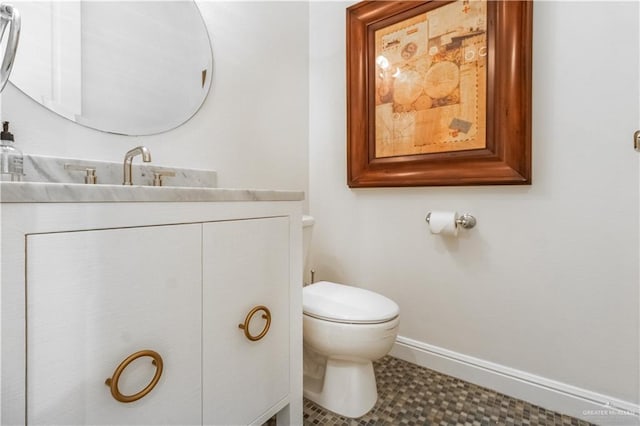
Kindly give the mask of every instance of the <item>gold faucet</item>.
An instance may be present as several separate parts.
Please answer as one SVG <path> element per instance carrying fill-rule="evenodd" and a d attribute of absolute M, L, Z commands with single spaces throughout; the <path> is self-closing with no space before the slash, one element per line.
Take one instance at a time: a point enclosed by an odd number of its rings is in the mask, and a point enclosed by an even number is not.
<path fill-rule="evenodd" d="M 132 185 L 132 162 L 134 157 L 138 155 L 142 155 L 142 160 L 145 162 L 151 162 L 151 156 L 150 152 L 146 147 L 142 146 L 137 147 L 132 149 L 126 153 L 124 160 L 124 178 L 123 185 Z"/>

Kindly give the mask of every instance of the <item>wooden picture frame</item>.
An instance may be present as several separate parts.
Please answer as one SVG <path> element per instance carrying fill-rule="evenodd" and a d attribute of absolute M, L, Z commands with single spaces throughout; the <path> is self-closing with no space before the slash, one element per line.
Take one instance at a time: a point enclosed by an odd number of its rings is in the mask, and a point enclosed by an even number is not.
<path fill-rule="evenodd" d="M 433 186 L 462 185 L 531 184 L 531 96 L 532 0 L 489 0 L 481 6 L 475 0 L 431 1 L 364 1 L 347 8 L 347 139 L 348 185 L 353 188 L 362 187 Z M 427 16 L 442 7 L 463 7 L 471 2 L 472 7 L 485 7 L 486 21 L 481 20 L 483 27 L 471 35 L 482 33 L 486 44 L 482 65 L 486 70 L 486 85 L 481 94 L 486 96 L 486 102 L 476 101 L 478 110 L 485 108 L 484 134 L 481 121 L 477 120 L 477 127 L 465 122 L 462 130 L 476 129 L 477 147 L 447 151 L 446 138 L 460 137 L 460 132 L 451 124 L 435 129 L 428 135 L 443 135 L 437 152 L 376 155 L 376 146 L 383 147 L 385 143 L 394 143 L 396 134 L 380 126 L 382 136 L 376 137 L 376 110 L 383 102 L 383 75 L 381 66 L 388 65 L 388 60 L 376 56 L 376 45 L 382 49 L 393 44 L 405 44 L 401 57 L 412 55 L 417 46 L 407 49 L 406 39 L 399 36 L 392 41 L 384 36 L 386 30 L 399 32 L 405 22 L 410 25 L 422 15 Z M 397 89 L 383 111 L 395 119 L 402 116 L 402 105 L 395 104 L 397 93 L 408 94 Z M 444 105 L 467 102 L 462 89 L 437 101 Z M 445 42 L 438 38 L 437 43 L 430 41 L 424 43 L 429 54 L 433 55 Z M 412 28 L 413 33 L 422 31 L 429 36 L 433 33 L 442 20 L 433 18 L 430 24 L 433 31 Z M 452 113 L 439 115 L 440 123 L 459 123 Z M 404 140 L 413 140 L 400 134 L 397 139 L 399 147 Z M 464 54 L 457 54 L 456 58 L 473 56 L 471 51 Z M 439 104 L 435 103 L 426 113 L 432 114 Z M 429 136 L 422 135 L 417 138 L 430 143 Z M 451 23 L 451 27 L 462 28 L 463 23 Z M 465 28 L 466 38 L 473 28 Z M 422 81 L 426 91 L 428 76 Z M 480 92 L 477 86 L 467 92 Z M 429 68 L 435 63 L 429 58 Z M 475 113 L 474 120 L 481 114 Z M 396 113 L 396 105 L 401 113 Z"/>

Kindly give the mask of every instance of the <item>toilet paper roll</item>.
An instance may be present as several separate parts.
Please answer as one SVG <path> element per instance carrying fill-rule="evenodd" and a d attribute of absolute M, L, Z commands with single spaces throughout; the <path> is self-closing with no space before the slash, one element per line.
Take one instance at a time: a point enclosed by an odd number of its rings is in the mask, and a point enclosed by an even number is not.
<path fill-rule="evenodd" d="M 437 234 L 451 236 L 457 236 L 458 230 L 456 222 L 457 216 L 457 212 L 453 211 L 432 211 L 430 215 L 429 226 L 431 234 Z"/>

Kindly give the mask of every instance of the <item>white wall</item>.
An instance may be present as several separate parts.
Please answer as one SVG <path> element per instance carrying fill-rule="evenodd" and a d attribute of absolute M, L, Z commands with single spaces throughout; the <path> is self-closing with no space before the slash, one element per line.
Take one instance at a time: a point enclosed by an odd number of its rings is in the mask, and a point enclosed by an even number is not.
<path fill-rule="evenodd" d="M 638 161 L 630 140 L 639 118 L 637 2 L 536 2 L 534 9 L 533 150 L 533 186 L 495 186 L 349 190 L 346 184 L 345 99 L 345 8 L 349 3 L 311 2 L 310 13 L 310 212 L 316 218 L 311 259 L 319 279 L 336 280 L 377 291 L 397 301 L 401 309 L 400 336 L 638 404 L 639 291 Z M 478 218 L 478 227 L 451 241 L 429 234 L 424 218 L 428 210 L 466 210 Z"/>
<path fill-rule="evenodd" d="M 125 151 L 141 143 L 151 150 L 154 164 L 218 170 L 218 186 L 306 190 L 308 185 L 308 35 L 308 4 L 304 2 L 198 2 L 212 39 L 214 58 L 214 73 L 211 93 L 196 116 L 178 129 L 159 135 L 140 137 L 117 136 L 88 129 L 61 118 L 37 104 L 9 84 L 2 95 L 2 118 L 11 122 L 17 145 L 24 153 L 122 162 Z"/>

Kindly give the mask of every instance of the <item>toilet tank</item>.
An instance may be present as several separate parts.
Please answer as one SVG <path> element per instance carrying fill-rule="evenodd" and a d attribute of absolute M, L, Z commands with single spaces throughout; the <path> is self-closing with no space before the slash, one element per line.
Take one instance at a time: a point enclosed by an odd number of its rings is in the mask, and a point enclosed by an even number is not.
<path fill-rule="evenodd" d="M 307 265 L 313 226 L 316 220 L 311 216 L 303 215 L 302 219 L 303 235 L 303 262 L 304 272 L 308 271 L 308 265 Z"/>

